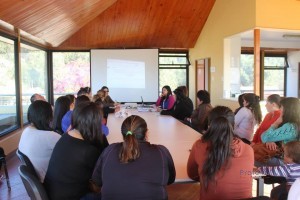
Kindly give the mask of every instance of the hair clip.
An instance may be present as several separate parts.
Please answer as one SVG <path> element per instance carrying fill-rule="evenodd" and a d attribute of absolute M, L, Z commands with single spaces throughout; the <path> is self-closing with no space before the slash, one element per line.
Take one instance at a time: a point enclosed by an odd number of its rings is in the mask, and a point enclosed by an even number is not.
<path fill-rule="evenodd" d="M 132 135 L 132 132 L 131 131 L 127 131 L 126 136 L 128 135 Z"/>

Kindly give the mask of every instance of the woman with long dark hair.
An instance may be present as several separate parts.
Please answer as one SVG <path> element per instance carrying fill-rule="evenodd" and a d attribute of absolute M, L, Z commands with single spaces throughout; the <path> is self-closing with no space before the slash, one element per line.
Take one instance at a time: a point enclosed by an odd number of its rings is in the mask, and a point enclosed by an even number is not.
<path fill-rule="evenodd" d="M 139 116 L 133 115 L 126 118 L 122 124 L 121 131 L 124 141 L 120 143 L 111 144 L 101 155 L 96 165 L 92 179 L 96 186 L 101 187 L 101 200 L 110 199 L 120 200 L 127 199 L 157 199 L 155 200 L 167 199 L 166 185 L 174 182 L 175 178 L 175 167 L 171 156 L 167 148 L 161 145 L 154 145 L 147 142 L 147 125 L 145 120 Z"/>
<path fill-rule="evenodd" d="M 171 109 L 173 106 L 175 101 L 173 96 L 172 93 L 170 86 L 166 85 L 162 87 L 162 92 L 158 99 L 157 98 L 156 105 L 158 107 L 160 107 L 160 109 L 167 110 Z"/>
<path fill-rule="evenodd" d="M 21 136 L 19 144 L 19 150 L 29 158 L 33 165 L 41 182 L 43 182 L 45 177 L 51 155 L 54 148 L 57 142 L 61 137 L 58 133 L 54 132 L 50 125 L 52 121 L 53 117 L 53 113 L 51 104 L 45 101 L 41 100 L 36 100 L 29 106 L 27 114 L 28 120 L 30 124 L 24 130 Z"/>
<path fill-rule="evenodd" d="M 189 177 L 194 180 L 199 181 L 201 185 L 200 194 L 200 199 L 237 199 L 248 198 L 252 196 L 252 172 L 254 165 L 254 157 L 252 148 L 234 135 L 233 129 L 234 123 L 234 113 L 228 107 L 222 106 L 218 106 L 213 108 L 208 117 L 209 124 L 209 128 L 205 134 L 193 145 L 187 164 L 187 169 Z"/>
<path fill-rule="evenodd" d="M 280 103 L 281 103 L 281 114 L 279 118 L 272 124 L 270 128 L 261 135 L 261 139 L 263 143 L 272 142 L 282 142 L 285 144 L 288 142 L 292 141 L 299 140 L 300 134 L 300 102 L 298 98 L 290 97 L 288 97 L 283 99 Z M 274 149 L 276 149 L 276 146 L 274 146 Z"/>
<path fill-rule="evenodd" d="M 53 125 L 53 130 L 60 134 L 63 134 L 64 132 L 64 130 L 62 128 L 62 120 L 65 114 L 70 110 L 70 106 L 72 102 L 71 101 L 69 97 L 65 96 L 61 96 L 55 101 L 54 112 Z"/>
<path fill-rule="evenodd" d="M 193 103 L 190 98 L 185 95 L 184 87 L 180 86 L 173 91 L 174 95 L 175 102 L 173 108 L 169 110 L 162 110 L 160 113 L 163 115 L 171 115 L 175 118 L 183 121 L 186 117 L 190 117 L 192 113 L 193 109 Z"/>
<path fill-rule="evenodd" d="M 89 192 L 89 181 L 92 175 L 93 170 L 97 160 L 102 151 L 109 145 L 106 138 L 102 133 L 101 125 L 102 113 L 98 105 L 92 102 L 77 104 L 72 114 L 72 129 L 65 134 L 63 134 L 61 138 L 57 143 L 53 151 L 50 161 L 44 184 L 50 199 L 79 199 Z"/>
<path fill-rule="evenodd" d="M 258 96 L 253 93 L 245 93 L 243 96 L 243 103 L 244 107 L 239 110 L 235 116 L 235 122 L 234 131 L 236 135 L 237 135 L 244 140 L 243 141 L 249 144 L 251 143 L 253 137 L 254 129 L 255 125 L 259 125 L 262 121 L 262 117 L 261 110 L 259 102 L 259 96 Z"/>

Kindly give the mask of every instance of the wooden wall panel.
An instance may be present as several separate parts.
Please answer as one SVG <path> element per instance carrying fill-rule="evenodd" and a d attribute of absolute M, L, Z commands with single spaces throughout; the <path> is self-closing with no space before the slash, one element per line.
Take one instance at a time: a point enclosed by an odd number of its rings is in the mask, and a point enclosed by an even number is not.
<path fill-rule="evenodd" d="M 18 28 L 55 46 L 57 46 L 72 35 L 82 27 L 114 3 L 117 1 L 115 0 L 49 0 L 45 1 L 37 0 L 1 0 L 0 9 L 0 19 Z"/>
<path fill-rule="evenodd" d="M 76 33 L 62 44 L 58 47 L 62 49 L 69 48 L 75 49 L 88 47 L 91 48 L 192 48 L 195 44 L 197 40 L 215 1 L 215 0 L 200 1 L 198 0 L 167 0 L 169 1 L 150 0 L 146 1 L 142 0 L 119 0 L 112 6 L 82 28 Z M 94 33 L 89 35 L 90 37 L 85 36 L 89 33 Z"/>
<path fill-rule="evenodd" d="M 215 0 L 107 0 L 49 0 L 45 1 L 41 0 L 1 0 L 0 9 L 0 19 L 27 33 L 40 39 L 52 49 L 76 49 L 107 48 L 192 48 L 195 44 L 198 37 L 214 4 Z"/>

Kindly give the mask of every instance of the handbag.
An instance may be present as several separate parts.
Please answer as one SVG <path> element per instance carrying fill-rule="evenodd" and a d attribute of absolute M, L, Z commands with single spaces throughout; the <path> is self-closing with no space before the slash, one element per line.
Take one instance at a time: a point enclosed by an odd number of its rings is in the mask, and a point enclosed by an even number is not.
<path fill-rule="evenodd" d="M 282 158 L 283 154 L 283 147 L 282 149 L 281 145 L 277 145 L 277 149 L 275 150 L 271 150 L 266 147 L 266 144 L 262 143 L 257 143 L 252 146 L 252 147 L 254 151 L 254 157 L 255 161 L 257 161 L 265 163 L 270 159 L 273 157 L 277 157 Z"/>

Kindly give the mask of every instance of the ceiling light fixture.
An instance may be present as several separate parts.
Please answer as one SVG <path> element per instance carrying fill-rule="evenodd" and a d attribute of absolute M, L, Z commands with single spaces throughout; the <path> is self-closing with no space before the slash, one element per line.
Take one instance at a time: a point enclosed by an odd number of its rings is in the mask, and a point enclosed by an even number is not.
<path fill-rule="evenodd" d="M 300 38 L 300 34 L 284 34 L 282 37 L 287 39 L 292 38 Z"/>

